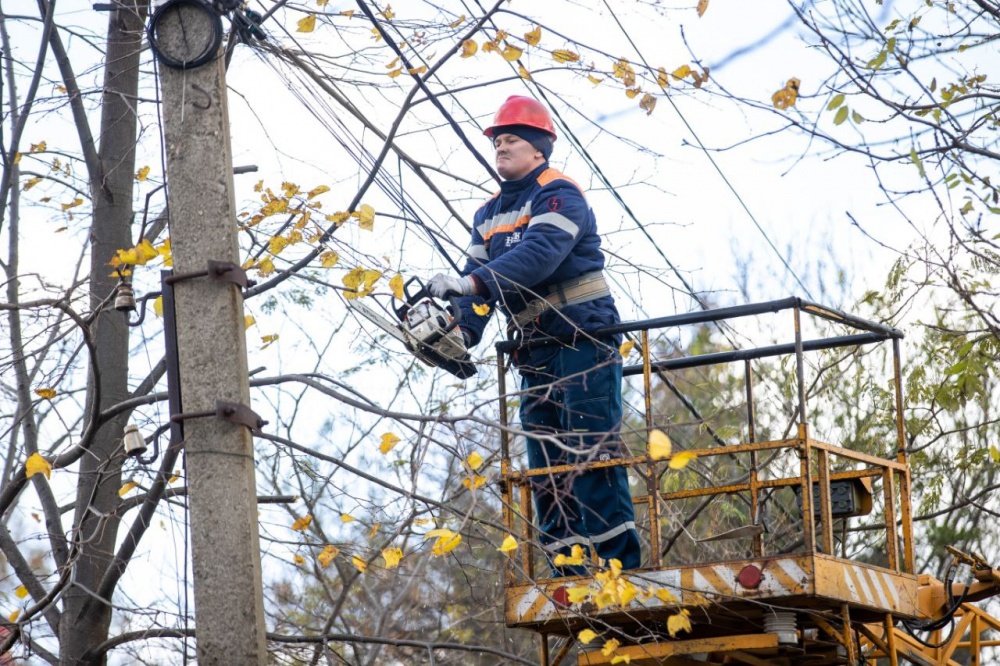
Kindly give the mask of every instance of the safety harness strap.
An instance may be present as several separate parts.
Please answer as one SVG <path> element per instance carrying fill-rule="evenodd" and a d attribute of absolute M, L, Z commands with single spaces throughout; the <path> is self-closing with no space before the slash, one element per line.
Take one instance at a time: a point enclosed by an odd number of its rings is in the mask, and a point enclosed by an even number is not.
<path fill-rule="evenodd" d="M 561 282 L 549 287 L 547 294 L 528 303 L 524 309 L 514 315 L 513 320 L 515 325 L 520 328 L 526 325 L 544 312 L 548 308 L 559 310 L 567 306 L 586 302 L 610 295 L 610 291 L 602 271 L 593 271 L 572 279 Z"/>

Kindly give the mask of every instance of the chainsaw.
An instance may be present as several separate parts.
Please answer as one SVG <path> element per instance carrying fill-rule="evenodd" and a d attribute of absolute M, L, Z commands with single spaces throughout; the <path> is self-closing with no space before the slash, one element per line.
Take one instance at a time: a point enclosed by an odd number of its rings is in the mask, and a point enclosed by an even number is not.
<path fill-rule="evenodd" d="M 418 277 L 413 277 L 403 285 L 403 305 L 391 308 L 379 302 L 374 296 L 366 299 L 378 304 L 383 313 L 360 299 L 346 300 L 349 307 L 404 344 L 408 350 L 428 366 L 439 367 L 460 378 L 466 379 L 477 374 L 476 366 L 471 362 L 462 332 L 459 326 L 460 310 L 455 299 L 450 299 L 447 306 L 442 305 L 428 292 L 423 283 Z M 384 314 L 391 310 L 398 321 L 394 321 Z"/>

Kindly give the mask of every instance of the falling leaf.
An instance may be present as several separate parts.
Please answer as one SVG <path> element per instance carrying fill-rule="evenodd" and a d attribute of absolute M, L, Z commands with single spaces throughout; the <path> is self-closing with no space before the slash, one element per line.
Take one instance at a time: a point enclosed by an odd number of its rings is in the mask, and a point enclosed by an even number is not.
<path fill-rule="evenodd" d="M 36 474 L 42 473 L 47 479 L 51 478 L 52 464 L 37 452 L 31 454 L 27 460 L 25 466 L 26 478 L 30 478 Z"/>
<path fill-rule="evenodd" d="M 468 58 L 474 56 L 478 50 L 478 46 L 477 42 L 471 39 L 466 39 L 462 44 L 462 48 L 461 52 L 460 57 L 464 58 Z"/>
<path fill-rule="evenodd" d="M 368 566 L 367 562 L 362 558 L 360 556 L 354 555 L 351 560 L 353 566 L 361 573 L 365 573 Z"/>
<path fill-rule="evenodd" d="M 631 340 L 627 340 L 620 345 L 619 351 L 620 355 L 624 358 L 628 356 L 634 347 L 635 346 L 635 342 Z"/>
<path fill-rule="evenodd" d="M 297 565 L 304 565 L 306 561 L 304 557 L 303 556 L 299 554 L 295 554 L 293 558 L 294 563 Z"/>
<path fill-rule="evenodd" d="M 142 166 L 135 175 L 135 179 L 140 182 L 146 181 L 150 170 L 150 166 Z"/>
<path fill-rule="evenodd" d="M 691 67 L 685 64 L 681 66 L 674 70 L 671 74 L 675 80 L 680 80 L 692 73 Z"/>
<path fill-rule="evenodd" d="M 316 16 L 313 14 L 309 14 L 297 22 L 297 32 L 308 33 L 314 31 L 316 23 Z"/>
<path fill-rule="evenodd" d="M 656 429 L 650 432 L 648 446 L 650 457 L 655 460 L 660 459 L 664 459 L 670 457 L 672 450 L 672 444 L 670 439 L 662 430 Z"/>
<path fill-rule="evenodd" d="M 670 458 L 669 465 L 670 469 L 679 470 L 684 468 L 692 461 L 698 457 L 695 453 L 688 451 L 681 451 Z"/>
<path fill-rule="evenodd" d="M 394 277 L 390 279 L 389 284 L 390 289 L 397 300 L 404 300 L 404 280 L 401 274 L 397 273 Z"/>
<path fill-rule="evenodd" d="M 668 631 L 671 637 L 676 637 L 676 634 L 682 631 L 689 632 L 691 631 L 691 624 L 689 618 L 689 610 L 683 609 L 680 613 L 670 616 L 667 621 L 667 625 Z"/>
<path fill-rule="evenodd" d="M 466 18 L 466 15 L 462 14 L 460 17 L 448 25 L 449 28 L 452 29 L 458 28 L 461 24 L 465 22 Z"/>
<path fill-rule="evenodd" d="M 650 93 L 645 93 L 641 99 L 639 104 L 640 108 L 641 108 L 647 112 L 647 116 L 651 114 L 655 108 L 657 103 L 657 99 Z"/>
<path fill-rule="evenodd" d="M 83 204 L 83 199 L 77 196 L 72 202 L 68 203 L 61 204 L 61 209 L 63 212 L 67 211 L 72 208 L 79 206 Z"/>
<path fill-rule="evenodd" d="M 391 569 L 398 566 L 403 556 L 403 553 L 401 549 L 397 547 L 383 549 L 381 554 L 385 562 L 385 569 Z"/>
<path fill-rule="evenodd" d="M 478 470 L 482 465 L 484 461 L 481 455 L 477 452 L 473 452 L 466 458 L 466 462 L 469 468 L 473 470 Z"/>
<path fill-rule="evenodd" d="M 563 63 L 576 62 L 580 60 L 580 56 L 576 53 L 570 50 L 559 49 L 552 52 L 553 61 Z"/>
<path fill-rule="evenodd" d="M 524 38 L 526 43 L 531 46 L 536 46 L 540 43 L 541 37 L 541 26 L 536 26 L 531 32 L 525 33 Z"/>
<path fill-rule="evenodd" d="M 333 251 L 325 251 L 320 256 L 320 263 L 325 268 L 331 268 L 337 265 L 339 261 L 339 256 L 337 252 Z"/>
<path fill-rule="evenodd" d="M 304 532 L 310 525 L 313 519 L 311 515 L 307 514 L 307 515 L 297 518 L 293 523 L 291 527 L 294 531 L 300 532 Z"/>
<path fill-rule="evenodd" d="M 577 565 L 582 565 L 584 561 L 584 557 L 582 547 L 578 544 L 576 544 L 571 547 L 571 554 L 567 556 L 563 554 L 557 554 L 553 559 L 553 564 L 556 566 Z"/>
<path fill-rule="evenodd" d="M 473 303 L 472 308 L 475 313 L 480 316 L 485 316 L 489 314 L 490 310 L 490 306 L 486 304 Z"/>
<path fill-rule="evenodd" d="M 15 589 L 15 596 L 20 599 L 24 599 L 28 596 L 28 592 L 27 588 L 23 584 Z"/>
<path fill-rule="evenodd" d="M 584 644 L 588 644 L 594 640 L 598 635 L 596 632 L 590 629 L 581 630 L 577 636 L 578 641 Z"/>
<path fill-rule="evenodd" d="M 477 475 L 476 475 L 463 479 L 463 485 L 466 489 L 473 490 L 477 490 L 485 484 L 487 480 L 484 476 Z"/>
<path fill-rule="evenodd" d="M 390 432 L 388 432 L 382 435 L 379 447 L 380 452 L 384 455 L 393 449 L 393 447 L 401 440 L 396 435 Z"/>
<path fill-rule="evenodd" d="M 34 389 L 34 393 L 40 397 L 44 399 L 49 400 L 53 399 L 57 394 L 57 390 L 50 388 L 38 388 Z"/>
<path fill-rule="evenodd" d="M 772 102 L 774 107 L 780 110 L 783 110 L 794 106 L 796 102 L 798 94 L 800 82 L 797 78 L 791 78 L 786 83 L 785 87 L 779 90 L 772 95 Z"/>
<path fill-rule="evenodd" d="M 349 514 L 343 514 L 343 512 L 340 516 L 342 523 L 348 523 L 356 521 L 356 520 L 358 520 Z"/>
<path fill-rule="evenodd" d="M 279 334 L 268 334 L 261 337 L 262 344 L 261 349 L 265 349 L 275 342 L 279 339 Z"/>
<path fill-rule="evenodd" d="M 709 0 L 699 0 L 697 6 L 696 10 L 699 17 L 703 16 L 708 8 Z"/>
<path fill-rule="evenodd" d="M 322 568 L 327 568 L 339 552 L 337 548 L 332 545 L 327 545 L 320 553 L 317 557 L 317 559 Z"/>
<path fill-rule="evenodd" d="M 256 324 L 255 318 L 251 315 L 245 315 L 244 322 L 245 330 L 251 327 Z"/>
<path fill-rule="evenodd" d="M 138 487 L 138 483 L 134 481 L 129 481 L 121 486 L 118 492 L 119 496 L 123 497 L 129 492 L 135 488 Z"/>
<path fill-rule="evenodd" d="M 504 539 L 500 546 L 496 548 L 497 550 L 506 554 L 509 554 L 516 550 L 519 546 L 516 540 L 512 535 L 508 534 Z"/>
<path fill-rule="evenodd" d="M 511 62 L 518 60 L 522 56 L 523 52 L 520 48 L 510 45 L 506 45 L 501 54 L 506 61 Z"/>

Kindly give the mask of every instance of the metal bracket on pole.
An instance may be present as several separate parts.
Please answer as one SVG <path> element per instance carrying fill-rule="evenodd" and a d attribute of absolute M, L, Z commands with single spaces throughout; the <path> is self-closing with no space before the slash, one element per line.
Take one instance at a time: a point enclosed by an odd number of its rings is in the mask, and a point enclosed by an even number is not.
<path fill-rule="evenodd" d="M 170 419 L 171 423 L 181 423 L 187 419 L 213 417 L 233 423 L 237 425 L 242 425 L 255 432 L 259 432 L 268 422 L 264 420 L 248 406 L 242 404 L 219 400 L 214 411 L 184 412 L 171 415 Z"/>
<path fill-rule="evenodd" d="M 180 274 L 174 274 L 167 278 L 167 282 L 171 285 L 179 282 L 202 277 L 207 277 L 219 282 L 235 284 L 244 289 L 255 284 L 254 280 L 248 279 L 246 271 L 240 266 L 232 262 L 208 260 L 207 265 L 207 270 Z"/>

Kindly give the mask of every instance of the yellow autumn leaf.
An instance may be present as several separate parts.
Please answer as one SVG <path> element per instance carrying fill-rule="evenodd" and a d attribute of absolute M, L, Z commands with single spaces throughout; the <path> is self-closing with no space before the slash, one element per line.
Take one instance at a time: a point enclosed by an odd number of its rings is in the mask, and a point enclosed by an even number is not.
<path fill-rule="evenodd" d="M 500 546 L 496 549 L 499 551 L 508 554 L 514 551 L 518 548 L 518 544 L 516 540 L 512 535 L 508 534 L 504 539 Z"/>
<path fill-rule="evenodd" d="M 692 73 L 690 66 L 685 64 L 681 66 L 674 70 L 671 74 L 676 80 L 680 80 Z"/>
<path fill-rule="evenodd" d="M 574 604 L 581 603 L 590 597 L 592 591 L 589 587 L 583 586 L 573 586 L 567 588 L 567 598 L 570 603 Z"/>
<path fill-rule="evenodd" d="M 402 67 L 399 67 L 395 69 L 388 72 L 387 71 L 387 75 L 391 78 L 395 78 L 401 75 L 402 71 Z"/>
<path fill-rule="evenodd" d="M 400 57 L 398 56 L 388 64 L 384 66 L 387 69 L 395 69 L 400 61 Z"/>
<path fill-rule="evenodd" d="M 601 650 L 602 654 L 610 657 L 617 650 L 620 645 L 620 640 L 612 638 L 605 642 Z"/>
<path fill-rule="evenodd" d="M 306 195 L 307 199 L 311 199 L 330 190 L 329 186 L 323 185 L 319 185 L 311 190 Z"/>
<path fill-rule="evenodd" d="M 613 65 L 613 75 L 617 78 L 621 79 L 623 83 L 626 87 L 631 87 L 635 85 L 636 78 L 634 69 L 626 58 L 621 58 Z"/>
<path fill-rule="evenodd" d="M 454 29 L 458 27 L 463 23 L 464 23 L 466 19 L 466 15 L 462 13 L 459 18 L 454 21 L 447 26 L 451 29 Z"/>
<path fill-rule="evenodd" d="M 672 442 L 666 433 L 658 429 L 655 429 L 649 433 L 648 448 L 650 457 L 655 460 L 669 458 L 672 452 Z"/>
<path fill-rule="evenodd" d="M 518 60 L 522 56 L 523 52 L 521 49 L 512 45 L 506 45 L 501 54 L 506 61 L 511 62 Z"/>
<path fill-rule="evenodd" d="M 794 106 L 797 100 L 800 82 L 797 78 L 791 78 L 786 83 L 785 87 L 779 90 L 772 95 L 772 102 L 774 107 L 780 110 L 783 110 Z"/>
<path fill-rule="evenodd" d="M 265 349 L 275 342 L 279 339 L 279 334 L 269 334 L 267 335 L 261 336 L 261 340 L 262 344 L 261 349 Z"/>
<path fill-rule="evenodd" d="M 691 624 L 689 618 L 689 610 L 683 609 L 680 613 L 670 616 L 667 621 L 667 625 L 668 631 L 671 637 L 676 637 L 676 634 L 682 631 L 689 632 L 691 631 Z"/>
<path fill-rule="evenodd" d="M 382 272 L 375 270 L 368 270 L 358 266 L 342 278 L 343 283 L 349 290 L 344 292 L 344 297 L 349 300 L 366 296 L 371 293 L 374 288 L 374 284 L 381 278 Z"/>
<path fill-rule="evenodd" d="M 320 256 L 320 263 L 325 268 L 331 268 L 337 265 L 339 261 L 339 256 L 337 252 L 333 251 L 325 251 Z"/>
<path fill-rule="evenodd" d="M 22 152 L 17 152 L 14 157 L 13 164 L 19 164 L 21 160 L 22 156 Z"/>
<path fill-rule="evenodd" d="M 320 553 L 317 557 L 317 559 L 322 568 L 327 568 L 339 552 L 337 548 L 332 545 L 327 545 Z"/>
<path fill-rule="evenodd" d="M 313 519 L 311 515 L 307 514 L 307 515 L 297 518 L 293 523 L 291 527 L 293 531 L 304 532 L 310 525 Z"/>
<path fill-rule="evenodd" d="M 676 596 L 668 590 L 663 588 L 661 588 L 656 590 L 656 597 L 664 603 L 678 603 L 678 600 Z"/>
<path fill-rule="evenodd" d="M 592 74 L 588 74 L 587 78 L 593 85 L 597 85 L 603 82 L 603 78 L 599 78 L 595 76 Z"/>
<path fill-rule="evenodd" d="M 401 274 L 397 273 L 389 282 L 389 286 L 395 298 L 399 300 L 404 300 L 404 280 Z"/>
<path fill-rule="evenodd" d="M 668 464 L 671 469 L 678 470 L 685 468 L 691 461 L 698 457 L 695 453 L 688 451 L 682 451 L 672 456 Z"/>
<path fill-rule="evenodd" d="M 463 479 L 463 486 L 470 490 L 477 490 L 485 484 L 487 480 L 484 476 L 477 475 L 476 475 Z"/>
<path fill-rule="evenodd" d="M 308 33 L 314 31 L 316 23 L 316 16 L 313 14 L 309 14 L 297 22 L 297 32 Z"/>
<path fill-rule="evenodd" d="M 348 18 L 352 18 L 354 16 L 355 10 L 351 9 L 352 10 L 344 10 L 339 13 L 340 16 L 344 16 Z"/>
<path fill-rule="evenodd" d="M 634 88 L 627 88 L 625 91 L 626 96 L 630 99 L 635 98 L 641 90 L 641 88 L 636 87 Z"/>
<path fill-rule="evenodd" d="M 175 474 L 170 477 L 167 482 L 169 484 L 167 485 L 172 484 L 178 480 L 180 478 L 178 474 L 175 473 Z"/>
<path fill-rule="evenodd" d="M 47 141 L 42 141 L 36 144 L 30 144 L 29 153 L 44 152 L 47 148 Z"/>
<path fill-rule="evenodd" d="M 449 538 L 443 537 L 438 538 L 432 548 L 432 555 L 440 556 L 454 550 L 461 542 L 462 538 L 460 534 L 455 534 Z"/>
<path fill-rule="evenodd" d="M 354 555 L 351 560 L 353 566 L 361 573 L 365 573 L 368 565 L 366 561 L 362 558 L 360 556 Z"/>
<path fill-rule="evenodd" d="M 661 88 L 665 90 L 669 85 L 669 81 L 668 76 L 666 71 L 664 67 L 659 67 L 657 71 L 657 83 Z"/>
<path fill-rule="evenodd" d="M 380 452 L 384 455 L 388 453 L 400 440 L 398 436 L 390 432 L 381 435 L 381 439 L 379 447 Z"/>
<path fill-rule="evenodd" d="M 316 3 L 318 7 L 324 8 L 328 5 L 329 1 L 330 0 L 316 0 Z"/>
<path fill-rule="evenodd" d="M 625 663 L 627 664 L 631 662 L 631 657 L 628 655 L 615 655 L 610 662 L 612 665 L 616 664 Z"/>
<path fill-rule="evenodd" d="M 28 596 L 28 592 L 27 588 L 23 584 L 15 589 L 15 596 L 20 599 L 24 599 Z"/>
<path fill-rule="evenodd" d="M 468 58 L 474 56 L 478 50 L 478 46 L 477 42 L 471 39 L 466 39 L 462 44 L 462 48 L 461 52 L 460 57 L 464 58 Z"/>
<path fill-rule="evenodd" d="M 386 5 L 386 8 L 379 13 L 387 20 L 391 21 L 395 16 L 394 12 L 392 10 L 391 5 Z"/>
<path fill-rule="evenodd" d="M 331 222 L 338 226 L 342 225 L 345 221 L 351 217 L 350 213 L 344 212 L 339 212 L 325 216 L 326 221 Z"/>
<path fill-rule="evenodd" d="M 582 565 L 584 562 L 584 557 L 582 547 L 576 544 L 571 547 L 571 553 L 569 556 L 562 554 L 557 554 L 553 559 L 553 563 L 555 566 L 578 565 Z"/>
<path fill-rule="evenodd" d="M 273 255 L 278 255 L 287 247 L 288 243 L 287 239 L 281 236 L 274 236 L 269 239 L 268 246 L 268 251 Z"/>
<path fill-rule="evenodd" d="M 14 624 L 17 620 L 20 614 L 20 609 L 16 610 L 14 610 L 8 617 L 9 622 Z"/>
<path fill-rule="evenodd" d="M 52 388 L 38 388 L 34 389 L 34 393 L 43 399 L 50 400 L 57 395 L 57 391 Z"/>
<path fill-rule="evenodd" d="M 482 465 L 484 461 L 481 455 L 477 452 L 472 452 L 466 459 L 466 463 L 471 470 L 478 470 Z"/>
<path fill-rule="evenodd" d="M 407 69 L 408 74 L 414 76 L 418 76 L 423 74 L 427 72 L 428 70 L 427 66 L 422 65 L 417 67 Z"/>
<path fill-rule="evenodd" d="M 118 492 L 119 496 L 123 497 L 129 492 L 138 486 L 138 483 L 134 481 L 129 481 L 121 486 Z"/>
<path fill-rule="evenodd" d="M 536 46 L 540 43 L 541 37 L 541 26 L 536 26 L 533 30 L 529 32 L 524 35 L 525 42 L 531 46 Z"/>
<path fill-rule="evenodd" d="M 144 166 L 139 169 L 135 175 L 135 179 L 140 182 L 146 181 L 150 170 L 150 166 Z"/>
<path fill-rule="evenodd" d="M 598 635 L 596 632 L 590 629 L 584 629 L 577 634 L 577 639 L 580 643 L 584 644 L 588 644 L 594 640 Z"/>
<path fill-rule="evenodd" d="M 531 80 L 532 78 L 530 72 L 522 65 L 518 65 L 518 74 L 522 79 Z"/>
<path fill-rule="evenodd" d="M 499 51 L 498 40 L 494 40 L 488 41 L 483 43 L 482 50 L 486 53 Z"/>
<path fill-rule="evenodd" d="M 305 564 L 305 559 L 302 555 L 298 554 L 295 554 L 293 558 L 294 563 L 297 565 L 301 565 Z"/>
<path fill-rule="evenodd" d="M 432 523 L 431 519 L 423 518 L 417 518 L 419 519 L 414 519 L 413 524 L 417 526 L 422 526 L 427 525 Z"/>
<path fill-rule="evenodd" d="M 351 214 L 358 218 L 360 228 L 371 231 L 372 230 L 375 216 L 375 211 L 373 207 L 367 204 L 362 204 L 361 209 Z"/>
<path fill-rule="evenodd" d="M 43 474 L 47 479 L 51 478 L 52 464 L 37 452 L 31 454 L 25 464 L 26 478 L 30 478 L 36 474 Z"/>
<path fill-rule="evenodd" d="M 271 258 L 270 257 L 266 257 L 256 265 L 258 275 L 262 277 L 266 277 L 274 272 L 275 267 Z"/>
<path fill-rule="evenodd" d="M 657 100 L 654 96 L 649 93 L 645 93 L 641 99 L 639 104 L 640 108 L 646 111 L 647 116 L 651 114 L 655 108 Z"/>
<path fill-rule="evenodd" d="M 259 193 L 263 191 L 263 180 L 259 180 L 254 186 L 253 188 L 254 192 Z"/>
<path fill-rule="evenodd" d="M 391 569 L 398 566 L 403 556 L 403 553 L 401 549 L 397 547 L 383 549 L 381 554 L 385 562 L 385 569 Z"/>
<path fill-rule="evenodd" d="M 490 306 L 484 303 L 483 304 L 473 303 L 472 308 L 475 313 L 480 316 L 485 316 L 489 314 L 490 310 Z"/>
<path fill-rule="evenodd" d="M 72 208 L 79 206 L 83 204 L 83 199 L 77 196 L 72 202 L 68 203 L 61 204 L 61 209 L 63 212 L 67 211 Z"/>
<path fill-rule="evenodd" d="M 155 299 L 153 303 L 153 307 L 154 313 L 157 317 L 163 317 L 163 300 L 161 296 Z"/>
<path fill-rule="evenodd" d="M 244 322 L 245 330 L 251 327 L 256 324 L 255 318 L 251 315 L 245 315 Z"/>
<path fill-rule="evenodd" d="M 340 517 L 342 523 L 348 523 L 356 521 L 356 518 L 355 518 L 349 514 L 341 514 Z"/>
<path fill-rule="evenodd" d="M 560 49 L 552 52 L 553 61 L 563 63 L 576 62 L 580 60 L 580 56 L 576 53 L 570 50 Z"/>
<path fill-rule="evenodd" d="M 27 180 L 23 186 L 23 191 L 27 191 L 43 180 L 41 177 L 33 177 Z"/>
<path fill-rule="evenodd" d="M 619 352 L 622 357 L 625 358 L 630 354 L 635 345 L 635 342 L 631 340 L 625 340 L 619 348 Z"/>
<path fill-rule="evenodd" d="M 709 0 L 699 0 L 696 8 L 698 16 L 701 17 L 704 15 L 708 7 Z"/>

